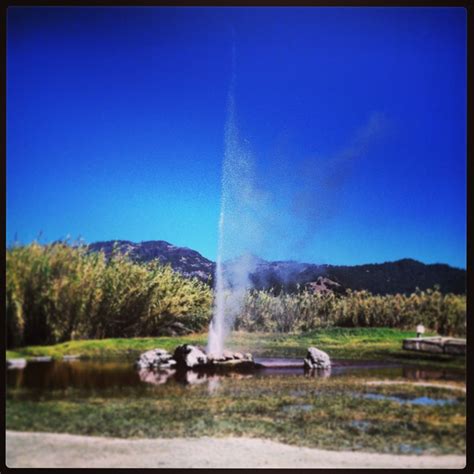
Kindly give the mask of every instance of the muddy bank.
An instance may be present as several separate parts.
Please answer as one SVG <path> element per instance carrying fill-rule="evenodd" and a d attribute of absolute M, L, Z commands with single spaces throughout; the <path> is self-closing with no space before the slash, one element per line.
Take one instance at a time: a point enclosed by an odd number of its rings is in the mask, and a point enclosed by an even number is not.
<path fill-rule="evenodd" d="M 32 467 L 41 468 L 52 467 L 103 468 L 201 468 L 209 467 L 222 468 L 256 468 L 273 467 L 318 468 L 459 468 L 465 467 L 465 456 L 457 455 L 438 456 L 430 455 L 398 455 L 340 451 L 330 451 L 292 446 L 268 440 L 245 438 L 215 438 L 123 439 L 96 437 L 49 433 L 34 433 L 6 431 L 6 463 L 9 468 Z"/>

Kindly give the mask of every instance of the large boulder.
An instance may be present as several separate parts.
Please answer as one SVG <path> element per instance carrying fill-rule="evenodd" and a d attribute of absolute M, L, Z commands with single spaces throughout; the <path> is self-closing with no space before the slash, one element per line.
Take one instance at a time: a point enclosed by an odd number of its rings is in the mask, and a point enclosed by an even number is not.
<path fill-rule="evenodd" d="M 314 347 L 309 347 L 306 358 L 304 360 L 304 364 L 305 368 L 312 369 L 329 369 L 331 366 L 331 362 L 328 354 Z"/>
<path fill-rule="evenodd" d="M 149 369 L 147 370 L 162 368 L 167 368 L 171 367 L 177 363 L 173 360 L 172 355 L 165 350 L 160 348 L 147 351 L 141 354 L 139 358 L 136 362 L 136 366 L 140 369 Z"/>
<path fill-rule="evenodd" d="M 208 359 L 204 351 L 197 347 L 192 345 L 185 344 L 180 346 L 175 349 L 173 357 L 179 367 L 190 368 L 194 368 L 208 364 Z"/>

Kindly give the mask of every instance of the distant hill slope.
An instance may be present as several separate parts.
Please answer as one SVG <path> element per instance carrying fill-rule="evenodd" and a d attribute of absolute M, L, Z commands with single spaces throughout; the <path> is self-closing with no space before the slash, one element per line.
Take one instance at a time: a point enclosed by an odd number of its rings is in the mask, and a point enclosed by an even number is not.
<path fill-rule="evenodd" d="M 206 281 L 213 276 L 215 264 L 194 250 L 182 247 L 178 247 L 164 241 L 147 241 L 138 243 L 122 240 L 113 241 L 97 242 L 89 245 L 89 249 L 93 251 L 103 251 L 107 257 L 110 256 L 115 246 L 117 250 L 122 253 L 128 252 L 131 259 L 138 262 L 147 262 L 158 258 L 162 264 L 170 264 L 173 269 L 188 277 L 196 277 L 203 281 Z"/>
<path fill-rule="evenodd" d="M 291 291 L 295 289 L 297 284 L 304 285 L 315 283 L 309 286 L 317 287 L 316 283 L 320 277 L 324 277 L 331 282 L 338 283 L 342 288 L 349 288 L 353 290 L 367 290 L 375 294 L 411 293 L 417 288 L 424 289 L 431 288 L 437 284 L 443 293 L 449 293 L 464 294 L 466 285 L 466 271 L 443 264 L 427 264 L 411 259 L 403 259 L 393 262 L 387 262 L 379 264 L 370 264 L 351 266 L 319 265 L 294 262 L 271 262 L 259 263 L 257 270 L 251 277 L 256 288 L 281 288 Z"/>
<path fill-rule="evenodd" d="M 442 293 L 449 293 L 464 294 L 466 290 L 466 271 L 443 264 L 427 264 L 411 259 L 403 259 L 393 262 L 388 262 L 381 264 L 369 264 L 354 266 L 333 266 L 328 271 L 328 275 L 345 286 L 355 290 L 368 289 L 373 293 L 383 294 L 398 293 L 408 293 L 413 291 L 418 287 L 422 289 L 431 288 L 435 285 L 439 285 Z"/>
<path fill-rule="evenodd" d="M 442 292 L 464 294 L 466 286 L 466 271 L 443 264 L 427 264 L 411 259 L 404 259 L 392 262 L 351 266 L 320 265 L 288 261 L 269 262 L 258 258 L 256 271 L 250 276 L 255 288 L 294 291 L 297 284 L 318 290 L 323 281 L 320 277 L 325 277 L 326 286 L 338 291 L 348 288 L 355 290 L 367 290 L 375 294 L 411 293 L 417 288 L 424 289 L 439 285 Z M 134 261 L 145 262 L 158 259 L 165 264 L 169 264 L 176 270 L 188 277 L 196 277 L 203 281 L 209 281 L 212 285 L 215 263 L 193 250 L 176 246 L 164 241 L 147 241 L 139 243 L 120 240 L 114 241 L 97 242 L 89 245 L 91 251 L 103 251 L 109 257 L 115 245 L 119 252 L 127 252 Z"/>

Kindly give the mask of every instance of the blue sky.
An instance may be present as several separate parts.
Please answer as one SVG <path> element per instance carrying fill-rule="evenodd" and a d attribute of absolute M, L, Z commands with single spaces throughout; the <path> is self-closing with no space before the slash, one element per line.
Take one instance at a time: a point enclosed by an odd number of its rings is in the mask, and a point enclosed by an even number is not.
<path fill-rule="evenodd" d="M 30 242 L 41 234 L 43 243 L 68 236 L 89 242 L 113 239 L 166 241 L 197 250 L 210 259 L 216 258 L 227 101 L 232 71 L 232 47 L 235 43 L 235 108 L 240 135 L 252 152 L 257 185 L 270 199 L 278 230 L 268 234 L 259 252 L 263 258 L 341 264 L 380 262 L 409 257 L 428 263 L 441 262 L 464 268 L 466 263 L 466 11 L 461 8 L 173 8 L 169 7 L 125 8 L 15 8 L 9 7 L 7 25 L 7 241 Z"/>

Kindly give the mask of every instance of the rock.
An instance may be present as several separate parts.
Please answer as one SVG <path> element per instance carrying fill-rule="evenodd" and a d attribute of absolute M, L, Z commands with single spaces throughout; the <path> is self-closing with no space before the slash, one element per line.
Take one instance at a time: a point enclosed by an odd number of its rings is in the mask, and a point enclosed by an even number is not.
<path fill-rule="evenodd" d="M 208 359 L 206 355 L 202 350 L 195 346 L 184 344 L 176 348 L 173 356 L 176 362 L 179 367 L 191 368 L 205 365 L 208 363 Z"/>
<path fill-rule="evenodd" d="M 172 355 L 165 350 L 157 348 L 145 352 L 141 354 L 139 358 L 135 364 L 139 369 L 146 369 L 167 368 L 171 367 L 176 364 L 176 361 L 172 359 Z"/>
<path fill-rule="evenodd" d="M 307 355 L 304 361 L 305 368 L 314 369 L 327 369 L 331 367 L 331 362 L 328 354 L 314 347 L 310 347 L 308 350 Z"/>
<path fill-rule="evenodd" d="M 231 351 L 225 350 L 224 350 L 222 354 L 223 358 L 226 360 L 230 360 L 234 359 L 234 355 Z"/>
<path fill-rule="evenodd" d="M 325 277 L 319 276 L 316 281 L 309 282 L 305 286 L 308 290 L 314 293 L 320 293 L 322 294 L 334 292 L 334 293 L 341 294 L 345 293 L 345 288 L 340 284 L 330 279 Z"/>
<path fill-rule="evenodd" d="M 253 361 L 253 357 L 251 353 L 247 353 L 244 355 L 244 359 L 249 361 Z"/>
<path fill-rule="evenodd" d="M 239 352 L 232 352 L 228 350 L 224 350 L 222 354 L 223 355 L 218 356 L 213 354 L 209 354 L 207 355 L 209 363 L 210 362 L 220 362 L 236 360 L 252 360 L 252 357 L 250 353 L 244 355 L 243 353 Z"/>
<path fill-rule="evenodd" d="M 79 355 L 64 355 L 63 358 L 64 361 L 70 361 L 79 360 L 81 356 Z"/>
<path fill-rule="evenodd" d="M 31 361 L 36 362 L 50 362 L 52 361 L 52 357 L 50 356 L 36 356 L 31 358 Z"/>
<path fill-rule="evenodd" d="M 212 354 L 207 354 L 208 362 L 213 363 L 223 362 L 226 360 L 223 356 L 219 356 Z"/>
<path fill-rule="evenodd" d="M 7 367 L 10 369 L 22 369 L 26 367 L 27 363 L 26 359 L 7 359 Z"/>

